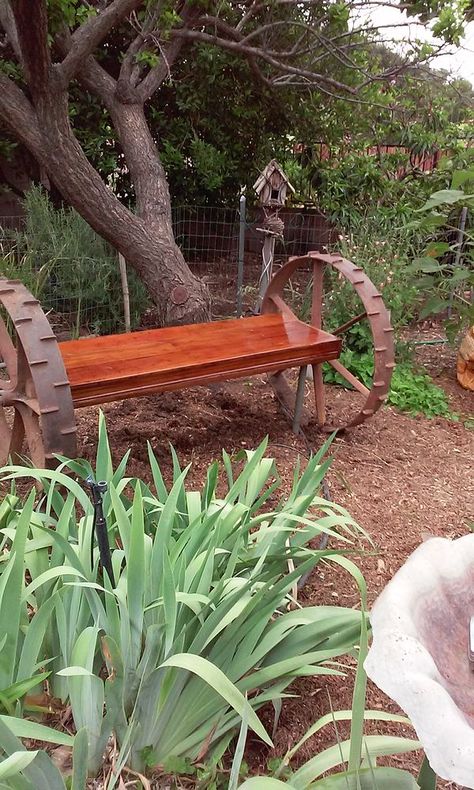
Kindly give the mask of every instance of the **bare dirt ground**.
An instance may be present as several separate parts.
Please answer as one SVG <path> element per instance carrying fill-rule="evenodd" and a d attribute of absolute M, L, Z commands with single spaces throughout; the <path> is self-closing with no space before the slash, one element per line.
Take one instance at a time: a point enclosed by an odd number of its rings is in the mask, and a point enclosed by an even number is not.
<path fill-rule="evenodd" d="M 365 551 L 357 560 L 366 578 L 371 603 L 411 552 L 430 534 L 451 538 L 465 534 L 474 522 L 474 431 L 463 423 L 474 417 L 474 394 L 460 389 L 454 377 L 454 354 L 447 346 L 423 346 L 418 349 L 419 360 L 447 392 L 452 409 L 464 417 L 460 422 L 409 416 L 386 406 L 369 422 L 334 440 L 331 453 L 334 459 L 328 478 L 332 498 L 347 508 L 374 541 L 375 549 Z M 297 455 L 306 456 L 308 445 L 317 449 L 325 439 L 311 423 L 305 430 L 306 438 L 294 436 L 264 377 L 108 405 L 104 409 L 116 462 L 131 447 L 130 472 L 148 478 L 146 440 L 150 440 L 166 476 L 172 476 L 168 442 L 174 445 L 182 463 L 193 462 L 187 484 L 201 485 L 208 465 L 221 454 L 222 446 L 230 453 L 256 446 L 265 436 L 269 436 L 269 454 L 276 458 L 283 486 L 289 485 Z M 347 679 L 305 679 L 297 684 L 298 698 L 284 702 L 273 754 L 250 740 L 248 756 L 254 772 L 264 772 L 269 757 L 283 754 L 323 712 L 351 706 L 353 671 L 350 667 Z M 359 606 L 359 597 L 353 581 L 342 572 L 323 568 L 314 572 L 302 594 L 302 602 Z M 81 455 L 93 458 L 97 435 L 97 409 L 88 409 L 77 413 Z M 358 396 L 332 387 L 328 396 L 330 413 L 347 411 Z M 333 731 L 309 739 L 299 757 L 306 759 L 336 740 Z M 396 711 L 397 707 L 369 683 L 368 706 Z M 416 771 L 420 754 L 392 759 L 393 764 Z M 409 728 L 398 726 L 391 732 L 409 734 Z M 438 787 L 456 787 L 441 782 Z"/>

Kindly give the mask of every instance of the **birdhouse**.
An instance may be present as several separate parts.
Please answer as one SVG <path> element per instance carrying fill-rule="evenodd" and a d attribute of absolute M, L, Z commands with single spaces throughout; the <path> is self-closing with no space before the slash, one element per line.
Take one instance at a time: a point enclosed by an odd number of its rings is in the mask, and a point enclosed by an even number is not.
<path fill-rule="evenodd" d="M 259 197 L 259 201 L 262 206 L 280 208 L 284 206 L 286 202 L 288 191 L 295 193 L 295 191 L 281 167 L 275 160 L 271 160 L 262 172 L 253 187 Z"/>

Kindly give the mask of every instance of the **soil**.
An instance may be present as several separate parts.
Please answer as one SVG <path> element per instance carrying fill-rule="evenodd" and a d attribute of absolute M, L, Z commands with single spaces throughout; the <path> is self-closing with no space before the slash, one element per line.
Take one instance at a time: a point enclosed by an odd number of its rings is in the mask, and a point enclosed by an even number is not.
<path fill-rule="evenodd" d="M 461 389 L 455 379 L 455 355 L 448 345 L 419 345 L 417 359 L 447 392 L 452 410 L 463 415 L 459 422 L 408 416 L 386 406 L 370 421 L 334 441 L 331 452 L 334 459 L 328 478 L 332 498 L 345 507 L 374 540 L 375 550 L 364 550 L 358 561 L 367 581 L 371 603 L 407 557 L 429 534 L 452 538 L 465 534 L 474 522 L 474 433 L 471 426 L 474 415 L 474 394 Z M 264 377 L 105 405 L 110 442 L 116 462 L 131 448 L 129 473 L 148 478 L 146 439 L 151 442 L 166 478 L 173 472 L 167 443 L 173 444 L 183 464 L 193 462 L 187 484 L 201 485 L 208 465 L 221 455 L 222 446 L 230 453 L 255 446 L 266 436 L 270 437 L 268 451 L 277 461 L 283 487 L 290 484 L 297 456 L 307 457 L 308 447 L 318 448 L 325 438 L 310 421 L 302 436 L 294 436 Z M 275 739 L 273 753 L 250 739 L 246 756 L 253 772 L 264 773 L 269 757 L 283 754 L 331 704 L 334 710 L 351 706 L 353 668 L 349 666 L 347 682 L 334 678 L 305 679 L 296 684 L 297 697 L 284 703 Z M 359 597 L 353 582 L 343 571 L 315 570 L 301 594 L 301 603 L 359 606 Z M 97 409 L 91 408 L 77 412 L 81 454 L 93 459 L 97 436 Z M 359 395 L 330 387 L 329 413 L 348 411 Z M 302 761 L 336 740 L 333 730 L 309 739 L 299 754 Z M 397 707 L 369 682 L 368 707 L 397 711 Z M 391 764 L 415 770 L 420 763 L 420 753 L 392 759 Z M 412 735 L 407 726 L 391 725 L 391 733 Z M 427 327 L 420 339 L 432 339 L 436 332 Z M 438 787 L 455 789 L 455 785 L 441 782 Z M 338 736 L 346 734 L 342 726 Z M 271 720 L 271 709 L 265 715 Z"/>

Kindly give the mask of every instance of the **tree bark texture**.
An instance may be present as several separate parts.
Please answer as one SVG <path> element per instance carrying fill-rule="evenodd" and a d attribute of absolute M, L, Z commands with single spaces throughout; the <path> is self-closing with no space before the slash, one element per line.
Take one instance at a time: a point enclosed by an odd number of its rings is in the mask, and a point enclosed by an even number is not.
<path fill-rule="evenodd" d="M 144 283 L 157 309 L 160 324 L 186 323 L 209 319 L 210 297 L 206 286 L 192 274 L 174 240 L 169 192 L 165 174 L 154 142 L 147 125 L 142 103 L 130 103 L 131 97 L 125 97 L 123 102 L 117 97 L 116 84 L 113 79 L 105 102 L 120 140 L 137 196 L 137 214 L 130 211 L 116 197 L 89 162 L 73 133 L 68 115 L 68 87 L 47 54 L 33 77 L 31 64 L 25 63 L 26 72 L 31 74 L 31 104 L 20 89 L 0 74 L 0 105 L 4 111 L 4 119 L 14 134 L 33 154 L 63 197 L 90 224 L 92 228 L 122 254 Z M 26 62 L 33 42 L 38 55 L 38 41 L 32 42 L 31 26 L 22 23 L 21 13 L 26 5 L 20 0 L 15 7 L 20 44 Z M 44 7 L 40 0 L 33 1 L 44 15 Z"/>
<path fill-rule="evenodd" d="M 171 209 L 166 177 L 140 107 L 117 104 L 114 114 L 121 140 L 126 140 L 126 158 L 137 193 L 137 215 L 122 205 L 89 163 L 73 134 L 64 108 L 59 109 L 57 94 L 39 114 L 47 141 L 46 152 L 47 168 L 52 180 L 67 202 L 74 207 L 95 230 L 121 253 L 142 279 L 157 309 L 160 324 L 186 323 L 209 319 L 209 295 L 203 283 L 191 273 L 174 239 L 171 221 Z"/>

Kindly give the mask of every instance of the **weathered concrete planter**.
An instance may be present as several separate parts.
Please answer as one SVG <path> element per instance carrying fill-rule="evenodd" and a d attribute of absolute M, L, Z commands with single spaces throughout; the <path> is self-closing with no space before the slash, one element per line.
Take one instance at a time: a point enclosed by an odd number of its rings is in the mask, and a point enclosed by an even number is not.
<path fill-rule="evenodd" d="M 419 546 L 389 583 L 376 601 L 370 617 L 373 630 L 373 643 L 365 663 L 367 673 L 377 686 L 395 700 L 411 719 L 433 769 L 440 777 L 474 789 L 474 674 L 468 662 L 468 640 L 470 616 L 474 614 L 474 533 L 455 540 L 433 538 Z"/>

